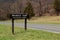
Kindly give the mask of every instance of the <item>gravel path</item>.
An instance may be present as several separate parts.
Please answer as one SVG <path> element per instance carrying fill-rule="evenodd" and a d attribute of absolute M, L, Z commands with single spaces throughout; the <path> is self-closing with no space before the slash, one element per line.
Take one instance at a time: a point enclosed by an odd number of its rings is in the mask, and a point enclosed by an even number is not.
<path fill-rule="evenodd" d="M 33 29 L 46 31 L 50 32 L 59 33 L 60 35 L 60 24 L 29 24 L 28 22 L 27 26 L 28 28 L 32 28 Z M 24 27 L 24 23 L 15 23 L 15 26 L 22 27 Z M 0 22 L 0 24 L 11 25 L 11 22 Z"/>

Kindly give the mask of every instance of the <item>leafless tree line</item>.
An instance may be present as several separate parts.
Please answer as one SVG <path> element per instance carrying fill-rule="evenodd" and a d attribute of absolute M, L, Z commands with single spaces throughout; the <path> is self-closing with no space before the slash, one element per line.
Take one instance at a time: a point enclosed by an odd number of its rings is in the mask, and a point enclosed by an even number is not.
<path fill-rule="evenodd" d="M 7 19 L 8 19 L 9 15 L 9 14 L 14 13 L 23 13 L 23 12 L 25 8 L 22 0 L 16 0 L 18 1 L 7 3 L 9 2 L 2 4 L 4 5 L 0 4 L 0 19 L 3 19 L 1 18 L 5 19 L 4 18 Z M 49 5 L 47 2 L 47 0 L 45 0 L 45 4 L 44 5 L 46 4 L 46 5 L 43 9 L 43 5 L 42 4 L 43 4 L 42 0 L 38 0 L 39 6 L 39 11 L 38 9 L 39 13 L 39 16 L 43 16 L 44 13 L 49 13 L 48 9 L 48 5 Z M 25 0 L 27 1 L 29 0 Z M 26 4 L 27 6 L 27 3 Z M 8 16 L 8 17 L 7 18 L 7 16 Z"/>

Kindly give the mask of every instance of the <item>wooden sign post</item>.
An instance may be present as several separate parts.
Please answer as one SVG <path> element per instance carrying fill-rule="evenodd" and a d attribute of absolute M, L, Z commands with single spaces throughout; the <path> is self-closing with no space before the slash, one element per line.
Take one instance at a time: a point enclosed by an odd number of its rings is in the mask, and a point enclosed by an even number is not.
<path fill-rule="evenodd" d="M 12 17 L 12 34 L 14 34 L 14 19 Z"/>
<path fill-rule="evenodd" d="M 11 14 L 12 22 L 12 34 L 14 34 L 14 20 L 17 19 L 25 19 L 25 32 L 27 29 L 27 16 L 29 15 L 25 14 Z"/>

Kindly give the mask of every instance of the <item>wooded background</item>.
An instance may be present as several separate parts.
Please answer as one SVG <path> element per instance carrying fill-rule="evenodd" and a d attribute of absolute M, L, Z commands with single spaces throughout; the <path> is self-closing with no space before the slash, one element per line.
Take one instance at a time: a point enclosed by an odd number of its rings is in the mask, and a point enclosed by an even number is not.
<path fill-rule="evenodd" d="M 10 14 L 17 13 L 26 13 L 30 15 L 30 17 L 33 16 L 31 17 L 36 16 L 40 16 L 38 17 L 43 16 L 54 16 L 58 15 L 56 16 L 60 15 L 59 13 L 60 11 L 60 0 L 0 0 L 0 20 L 5 20 L 10 18 Z M 28 10 L 28 11 L 27 12 L 27 10 Z"/>

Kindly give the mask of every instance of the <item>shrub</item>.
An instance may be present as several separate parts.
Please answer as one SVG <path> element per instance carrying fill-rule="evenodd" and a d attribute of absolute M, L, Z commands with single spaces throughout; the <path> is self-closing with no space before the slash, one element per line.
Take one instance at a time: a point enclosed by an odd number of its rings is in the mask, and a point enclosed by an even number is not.
<path fill-rule="evenodd" d="M 26 3 L 28 4 L 24 11 L 25 14 L 28 14 L 28 17 L 29 19 L 35 15 L 33 9 L 33 8 L 30 2 Z"/>

